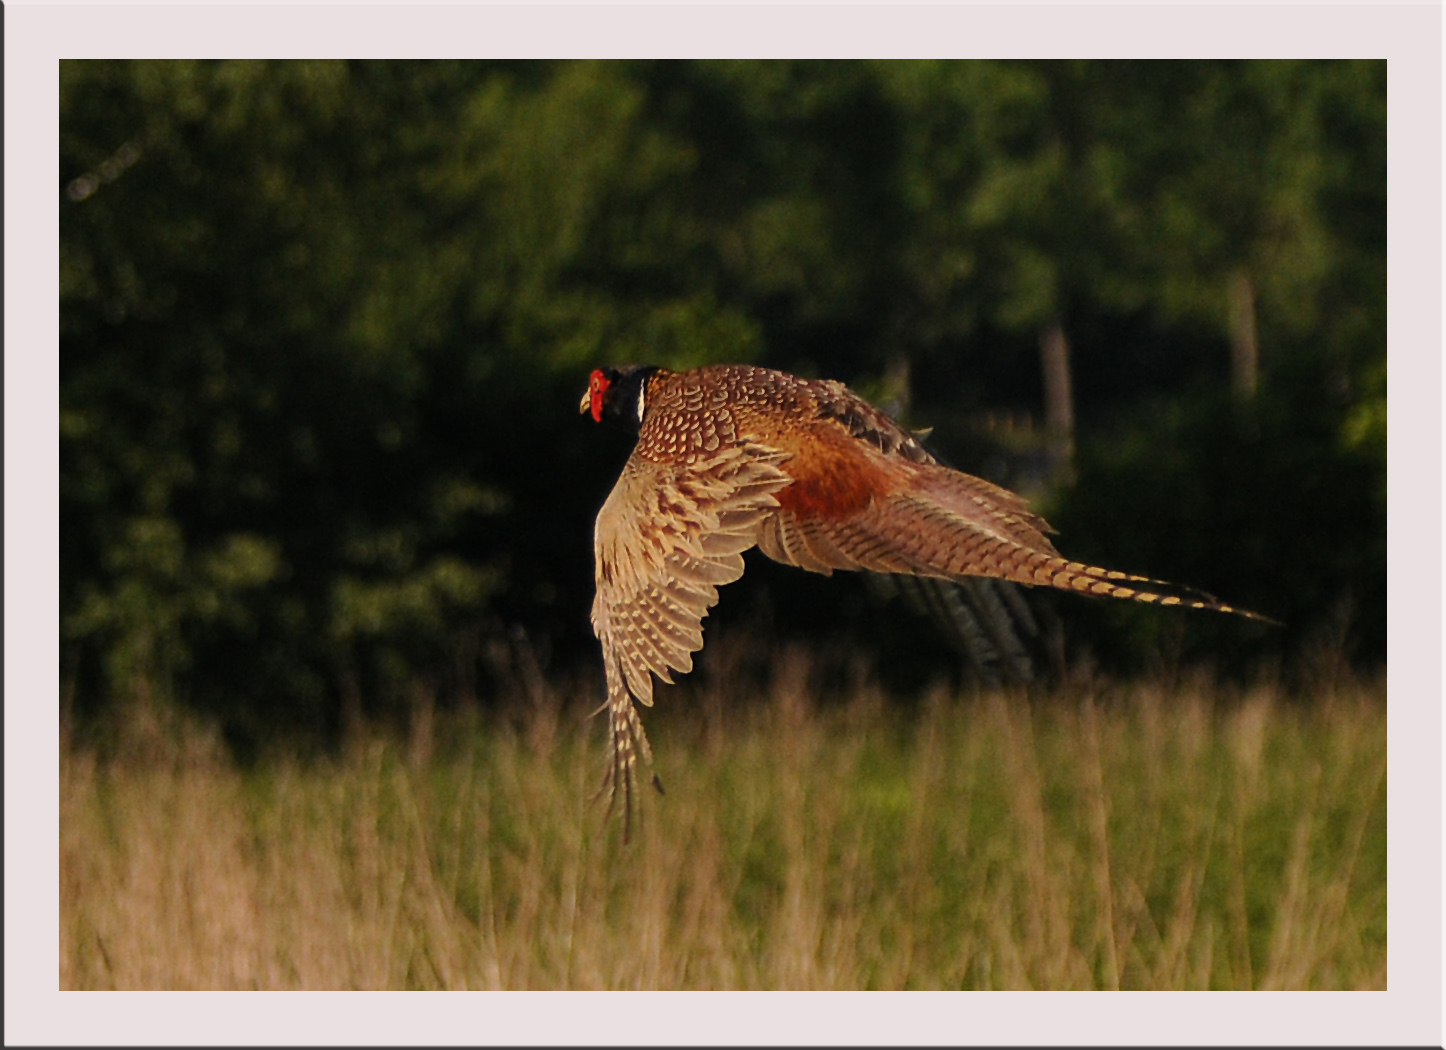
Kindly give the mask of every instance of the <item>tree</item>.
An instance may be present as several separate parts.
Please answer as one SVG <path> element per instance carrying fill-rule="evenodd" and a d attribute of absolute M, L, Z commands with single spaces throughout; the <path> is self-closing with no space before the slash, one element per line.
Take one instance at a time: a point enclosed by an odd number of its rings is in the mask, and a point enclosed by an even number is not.
<path fill-rule="evenodd" d="M 627 450 L 578 423 L 573 408 L 587 370 L 601 362 L 747 360 L 838 378 L 936 432 L 936 445 L 958 465 L 1012 484 L 1035 471 L 1038 442 L 980 433 L 981 415 L 1035 413 L 1045 398 L 1040 346 L 1073 386 L 1082 469 L 1157 535 L 1137 485 L 1178 467 L 1180 506 L 1229 507 L 1230 477 L 1213 472 L 1210 419 L 1229 368 L 1231 332 L 1254 331 L 1260 390 L 1239 425 L 1260 464 L 1264 480 L 1313 463 L 1371 483 L 1369 524 L 1384 516 L 1384 64 L 1374 63 L 84 62 L 61 65 L 61 569 L 63 658 L 82 705 L 153 687 L 225 716 L 235 736 L 263 739 L 275 724 L 336 730 L 343 710 L 396 711 L 419 680 L 453 696 L 481 691 L 479 642 L 525 631 L 549 668 L 595 658 L 588 622 L 591 520 Z M 1262 518 L 1250 544 L 1325 549 L 1347 535 L 1363 560 L 1334 569 L 1358 594 L 1370 591 L 1376 549 L 1347 521 Z M 1082 488 L 1060 501 L 1072 548 L 1120 539 L 1106 509 L 1083 502 Z M 1205 525 L 1180 515 L 1169 547 L 1199 552 L 1180 578 L 1219 587 Z M 772 598 L 810 594 L 805 581 L 769 583 Z M 860 598 L 857 623 L 878 623 Z"/>

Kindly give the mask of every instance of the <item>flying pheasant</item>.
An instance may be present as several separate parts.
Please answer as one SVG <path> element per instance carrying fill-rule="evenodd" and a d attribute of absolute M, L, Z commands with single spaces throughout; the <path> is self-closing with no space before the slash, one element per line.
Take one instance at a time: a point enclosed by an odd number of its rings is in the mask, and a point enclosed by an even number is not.
<path fill-rule="evenodd" d="M 603 647 L 612 753 L 603 789 L 612 808 L 621 790 L 629 836 L 639 756 L 651 764 L 651 753 L 634 701 L 652 706 L 654 676 L 670 685 L 672 671 L 687 673 L 703 644 L 702 620 L 718 599 L 718 587 L 737 580 L 745 570 L 742 553 L 755 545 L 771 559 L 823 574 L 845 568 L 963 581 L 980 576 L 1165 605 L 1207 609 L 1264 619 L 1195 590 L 1064 559 L 1044 535 L 1052 530 L 1017 494 L 939 464 L 906 429 L 835 381 L 812 381 L 764 368 L 724 365 L 677 372 L 654 366 L 595 369 L 579 408 L 598 422 L 615 419 L 639 434 L 636 446 L 596 519 L 594 629 Z"/>

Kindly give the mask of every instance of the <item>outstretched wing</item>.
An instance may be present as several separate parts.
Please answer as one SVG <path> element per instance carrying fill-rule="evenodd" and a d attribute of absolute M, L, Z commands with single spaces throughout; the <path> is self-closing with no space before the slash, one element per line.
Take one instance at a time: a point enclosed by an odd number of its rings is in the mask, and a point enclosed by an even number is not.
<path fill-rule="evenodd" d="M 774 494 L 792 480 L 778 468 L 788 455 L 773 449 L 746 443 L 724 447 L 686 464 L 661 464 L 633 453 L 598 516 L 595 529 L 596 594 L 591 621 L 603 648 L 612 754 L 603 788 L 611 810 L 620 789 L 624 795 L 625 839 L 629 836 L 638 756 L 651 761 L 650 750 L 633 701 L 652 704 L 652 674 L 670 684 L 672 671 L 685 673 L 692 668 L 692 654 L 703 647 L 701 620 L 718 600 L 717 587 L 740 578 L 745 568 L 741 553 L 755 544 L 760 526 L 779 504 Z"/>

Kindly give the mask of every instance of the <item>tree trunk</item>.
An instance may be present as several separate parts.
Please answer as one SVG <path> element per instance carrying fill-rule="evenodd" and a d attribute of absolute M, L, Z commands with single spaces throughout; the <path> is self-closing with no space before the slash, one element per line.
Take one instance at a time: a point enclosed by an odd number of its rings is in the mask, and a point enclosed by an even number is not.
<path fill-rule="evenodd" d="M 1068 469 L 1072 461 L 1074 448 L 1073 441 L 1074 415 L 1068 341 L 1061 322 L 1055 321 L 1040 336 L 1040 346 L 1045 404 L 1045 419 L 1052 472 L 1057 474 Z"/>
<path fill-rule="evenodd" d="M 1258 388 L 1259 358 L 1253 284 L 1248 273 L 1243 268 L 1232 275 L 1229 286 L 1229 323 L 1230 331 L 1232 388 L 1236 397 L 1242 401 L 1252 401 Z"/>

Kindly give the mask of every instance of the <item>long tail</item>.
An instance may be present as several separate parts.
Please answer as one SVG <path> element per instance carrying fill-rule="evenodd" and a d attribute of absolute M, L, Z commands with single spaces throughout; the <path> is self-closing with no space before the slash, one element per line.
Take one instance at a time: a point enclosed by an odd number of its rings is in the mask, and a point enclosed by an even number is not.
<path fill-rule="evenodd" d="M 893 540 L 923 574 L 959 579 L 975 576 L 995 577 L 1021 583 L 1160 605 L 1212 610 L 1275 624 L 1269 617 L 1228 604 L 1198 588 L 1063 559 L 1043 533 L 1049 526 L 1035 516 L 1022 517 L 1015 506 L 998 505 L 999 490 L 962 473 L 940 469 L 920 491 L 897 494 L 889 504 Z"/>
<path fill-rule="evenodd" d="M 1047 538 L 1048 524 L 1028 509 L 1021 497 L 966 474 L 931 464 L 917 467 L 916 484 L 896 492 L 853 515 L 835 518 L 820 515 L 804 519 L 786 510 L 776 514 L 759 534 L 759 548 L 771 558 L 818 572 L 853 569 L 931 577 L 966 582 L 982 577 L 1161 605 L 1205 609 L 1276 623 L 1268 617 L 1230 605 L 1199 589 L 1064 559 Z"/>

